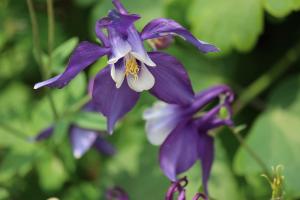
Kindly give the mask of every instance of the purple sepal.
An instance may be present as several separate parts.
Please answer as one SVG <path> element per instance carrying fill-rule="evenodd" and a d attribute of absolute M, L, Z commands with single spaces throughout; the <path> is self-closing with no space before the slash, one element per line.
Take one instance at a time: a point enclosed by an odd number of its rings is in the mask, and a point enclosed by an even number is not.
<path fill-rule="evenodd" d="M 106 191 L 106 200 L 129 200 L 129 196 L 128 195 L 122 188 L 118 187 L 114 187 L 109 189 Z"/>
<path fill-rule="evenodd" d="M 198 146 L 198 151 L 199 157 L 201 161 L 202 173 L 202 183 L 205 194 L 208 194 L 208 190 L 207 185 L 211 170 L 214 157 L 214 141 L 212 137 L 210 136 L 205 132 L 206 133 L 199 133 Z"/>
<path fill-rule="evenodd" d="M 107 118 L 108 128 L 108 133 L 112 134 L 115 123 L 133 108 L 139 98 L 139 93 L 132 90 L 128 87 L 127 83 L 123 83 L 120 88 L 116 88 L 115 83 L 112 79 L 110 75 L 110 69 L 108 65 L 107 67 L 101 70 L 96 76 L 93 89 L 93 101 L 99 109 Z"/>
<path fill-rule="evenodd" d="M 155 83 L 153 87 L 150 92 L 159 99 L 170 104 L 188 105 L 192 103 L 194 99 L 194 93 L 191 84 L 190 80 L 186 71 L 183 66 L 178 60 L 171 56 L 165 53 L 157 52 L 150 52 L 149 55 L 151 59 L 155 62 L 157 66 L 148 68 L 155 78 Z"/>
<path fill-rule="evenodd" d="M 111 24 L 108 25 L 111 26 L 124 36 L 127 36 L 127 30 L 129 27 L 133 25 L 133 23 L 139 19 L 140 19 L 140 16 L 135 14 L 123 14 L 116 12 L 118 11 L 112 10 L 111 10 L 108 15 L 111 21 Z"/>
<path fill-rule="evenodd" d="M 72 146 L 73 154 L 75 158 L 80 158 L 92 147 L 96 140 L 98 135 L 98 133 L 92 130 L 83 129 L 76 126 L 72 126 L 70 129 L 70 141 Z"/>
<path fill-rule="evenodd" d="M 35 142 L 36 141 L 40 141 L 48 138 L 53 134 L 54 128 L 55 127 L 51 126 L 43 130 L 37 135 L 34 137 Z"/>
<path fill-rule="evenodd" d="M 56 76 L 48 80 L 35 84 L 34 89 L 37 89 L 45 86 L 52 87 L 61 88 L 68 84 L 74 77 L 87 67 L 93 63 L 102 56 L 106 55 L 110 52 L 110 48 L 104 48 L 92 43 L 86 42 L 81 42 L 76 48 L 73 52 L 68 65 L 66 69 L 63 73 Z"/>
<path fill-rule="evenodd" d="M 176 181 L 176 176 L 181 173 L 187 170 L 195 163 L 198 158 L 198 151 L 197 153 L 198 145 L 198 132 L 196 126 L 191 122 L 183 122 L 177 126 L 170 134 L 162 145 L 159 154 L 160 166 L 165 175 L 172 181 Z"/>
<path fill-rule="evenodd" d="M 111 156 L 115 154 L 116 152 L 116 151 L 113 145 L 100 136 L 98 136 L 93 146 L 95 148 L 100 152 L 107 155 Z"/>
<path fill-rule="evenodd" d="M 123 14 L 127 14 L 128 12 L 127 11 L 120 1 L 121 0 L 112 0 L 112 2 L 117 10 L 121 13 Z"/>
<path fill-rule="evenodd" d="M 143 40 L 156 38 L 167 35 L 177 35 L 183 38 L 195 46 L 201 51 L 205 53 L 211 52 L 215 52 L 219 51 L 219 49 L 213 45 L 197 39 L 197 38 L 193 36 L 190 32 L 175 21 L 170 19 L 160 18 L 159 19 L 155 19 L 148 23 L 144 28 L 141 33 L 141 37 Z"/>

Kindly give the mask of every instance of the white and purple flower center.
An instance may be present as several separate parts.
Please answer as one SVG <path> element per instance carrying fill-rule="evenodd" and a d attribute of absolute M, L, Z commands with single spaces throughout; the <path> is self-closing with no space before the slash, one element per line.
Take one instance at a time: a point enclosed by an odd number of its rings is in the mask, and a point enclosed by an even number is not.
<path fill-rule="evenodd" d="M 128 52 L 126 55 L 121 58 L 116 62 L 111 64 L 111 76 L 114 81 L 115 81 L 117 89 L 118 88 L 120 88 L 125 78 L 127 79 L 128 86 L 132 89 L 137 92 L 142 92 L 142 91 L 151 89 L 154 85 L 155 81 L 154 77 L 148 69 L 147 67 L 148 66 L 155 67 L 155 63 L 149 58 L 146 52 L 145 51 L 145 55 L 141 55 L 136 53 L 137 52 Z M 147 63 L 147 66 L 145 64 L 143 63 Z"/>

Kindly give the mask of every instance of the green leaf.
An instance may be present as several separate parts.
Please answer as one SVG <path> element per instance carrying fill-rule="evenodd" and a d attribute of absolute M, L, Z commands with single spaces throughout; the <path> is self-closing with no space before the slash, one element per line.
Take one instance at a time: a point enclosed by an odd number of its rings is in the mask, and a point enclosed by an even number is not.
<path fill-rule="evenodd" d="M 64 194 L 62 199 L 67 200 L 74 200 L 93 199 L 100 199 L 100 192 L 99 188 L 90 183 L 83 182 L 78 185 L 72 187 L 67 190 Z"/>
<path fill-rule="evenodd" d="M 64 141 L 62 140 L 67 140 L 68 138 L 68 134 L 70 125 L 68 120 L 63 120 L 63 119 L 59 121 L 55 124 L 55 126 L 52 138 L 53 142 L 57 145 L 61 144 Z"/>
<path fill-rule="evenodd" d="M 66 66 L 66 62 L 70 56 L 70 55 L 78 43 L 79 39 L 76 37 L 74 37 L 64 42 L 53 51 L 53 59 L 52 57 L 53 62 L 52 65 L 54 69 L 52 70 L 55 72 L 61 73 L 65 68 Z"/>
<path fill-rule="evenodd" d="M 1 200 L 8 199 L 9 195 L 9 192 L 5 189 L 1 187 L 0 188 L 0 198 Z"/>
<path fill-rule="evenodd" d="M 20 41 L 16 44 L 10 48 L 1 52 L 0 57 L 0 79 L 15 77 L 16 76 L 23 71 L 28 64 L 29 58 L 28 60 L 29 54 L 28 47 L 30 42 L 25 39 Z M 0 40 L 0 46 L 2 42 L 3 44 L 4 42 L 5 41 L 1 41 L 2 37 Z M 8 23 L 12 23 L 10 22 L 5 22 Z"/>
<path fill-rule="evenodd" d="M 5 88 L 5 89 L 1 90 L 0 99 L 0 103 L 2 106 L 0 113 L 1 117 L 0 122 L 4 122 L 13 118 L 18 115 L 22 115 L 22 114 L 26 113 L 30 98 L 30 93 L 28 88 L 20 83 L 13 83 Z"/>
<path fill-rule="evenodd" d="M 71 106 L 75 103 L 79 101 L 86 94 L 87 88 L 87 81 L 84 73 L 80 73 L 65 87 L 61 90 L 57 90 L 57 89 L 52 91 L 53 96 L 57 110 L 61 113 L 65 111 Z"/>
<path fill-rule="evenodd" d="M 44 190 L 50 191 L 54 191 L 60 189 L 68 178 L 68 175 L 64 168 L 63 163 L 56 157 L 48 152 L 44 152 L 44 154 L 37 164 L 37 170 L 39 177 L 39 182 L 41 186 Z"/>
<path fill-rule="evenodd" d="M 33 154 L 27 154 L 25 153 L 12 151 L 7 154 L 4 158 L 1 163 L 0 170 L 1 171 L 0 176 L 0 183 L 6 183 L 12 181 L 13 177 L 17 175 L 22 176 L 26 175 L 32 168 L 33 162 L 35 160 L 36 156 Z"/>
<path fill-rule="evenodd" d="M 272 15 L 276 17 L 284 17 L 291 13 L 293 11 L 299 10 L 300 8 L 300 0 L 263 0 L 263 3 L 266 10 Z"/>
<path fill-rule="evenodd" d="M 220 48 L 223 53 L 227 53 L 234 49 L 236 49 L 243 52 L 251 50 L 255 44 L 259 36 L 263 29 L 263 11 L 261 3 L 261 0 L 220 0 L 197 0 L 192 3 L 189 10 L 188 19 L 192 26 L 192 32 L 200 39 L 214 44 Z"/>
<path fill-rule="evenodd" d="M 300 193 L 299 190 L 300 186 L 298 169 L 300 168 L 299 154 L 300 138 L 298 133 L 300 129 L 300 116 L 299 112 L 300 108 L 300 77 L 298 76 L 285 81 L 275 89 L 270 98 L 267 111 L 260 115 L 251 129 L 249 134 L 246 139 L 247 144 L 257 153 L 268 167 L 276 166 L 280 164 L 285 167 L 283 174 L 285 177 L 286 185 L 285 183 L 287 197 L 299 197 Z M 250 176 L 257 175 L 263 171 L 246 151 L 241 146 L 235 158 L 234 165 L 235 171 L 241 175 Z M 265 187 L 268 187 L 267 182 Z"/>
<path fill-rule="evenodd" d="M 106 120 L 106 118 L 102 115 L 100 113 L 90 112 L 79 112 L 75 117 L 73 121 L 75 124 L 82 128 L 91 129 L 93 130 L 104 131 L 107 129 Z"/>

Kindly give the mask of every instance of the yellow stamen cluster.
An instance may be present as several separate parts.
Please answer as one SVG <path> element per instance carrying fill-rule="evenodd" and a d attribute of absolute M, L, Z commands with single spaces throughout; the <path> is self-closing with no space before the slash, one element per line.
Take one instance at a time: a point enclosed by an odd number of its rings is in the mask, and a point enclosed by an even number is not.
<path fill-rule="evenodd" d="M 128 76 L 129 74 L 134 76 L 134 79 L 137 80 L 138 78 L 138 74 L 139 70 L 140 70 L 136 60 L 133 56 L 129 56 L 126 60 L 125 58 L 125 64 L 126 68 L 125 71 L 125 75 Z"/>

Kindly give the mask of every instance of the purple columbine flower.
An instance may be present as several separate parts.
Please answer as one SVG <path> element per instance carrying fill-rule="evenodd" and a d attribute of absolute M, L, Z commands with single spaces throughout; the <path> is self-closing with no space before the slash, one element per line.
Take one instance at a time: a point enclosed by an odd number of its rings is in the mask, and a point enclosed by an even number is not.
<path fill-rule="evenodd" d="M 172 182 L 172 183 L 168 190 L 166 194 L 165 200 L 174 200 L 175 194 L 178 193 L 177 200 L 186 200 L 186 191 L 185 187 L 188 185 L 188 181 L 186 177 L 184 177 L 176 181 Z M 198 200 L 202 199 L 204 200 L 208 200 L 207 196 L 202 193 L 196 193 L 192 200 Z"/>
<path fill-rule="evenodd" d="M 100 110 L 108 119 L 108 130 L 111 134 L 116 121 L 130 111 L 136 103 L 139 97 L 139 93 L 147 89 L 158 98 L 169 103 L 190 103 L 193 98 L 193 93 L 190 89 L 190 83 L 182 64 L 173 57 L 164 53 L 154 52 L 146 52 L 142 41 L 158 38 L 170 35 L 178 35 L 194 45 L 201 51 L 205 53 L 219 51 L 215 46 L 199 40 L 178 23 L 170 19 L 155 19 L 148 23 L 140 33 L 135 29 L 134 22 L 141 18 L 135 14 L 129 14 L 119 0 L 113 0 L 116 9 L 110 11 L 108 16 L 97 21 L 95 30 L 97 36 L 101 41 L 102 45 L 94 44 L 86 41 L 79 44 L 71 56 L 68 66 L 64 72 L 48 80 L 38 83 L 33 87 L 36 89 L 44 86 L 62 88 L 67 84 L 79 73 L 104 55 L 108 55 L 108 66 L 99 72 L 96 77 L 93 93 L 93 100 L 97 103 Z M 102 31 L 106 29 L 107 35 Z"/>
<path fill-rule="evenodd" d="M 74 157 L 78 159 L 82 157 L 87 151 L 93 147 L 94 148 L 101 153 L 105 154 L 106 155 L 114 155 L 115 153 L 115 149 L 110 143 L 105 140 L 102 133 L 98 131 L 81 128 L 75 125 L 71 125 L 69 129 L 69 138 L 72 148 L 72 150 Z M 51 126 L 43 130 L 36 136 L 34 138 L 35 141 L 40 141 L 46 139 L 47 139 L 53 135 L 54 131 L 54 126 Z"/>
<path fill-rule="evenodd" d="M 230 106 L 234 98 L 233 93 L 230 88 L 224 85 L 220 85 L 203 91 L 195 96 L 194 100 L 190 105 L 170 104 L 160 103 L 145 111 L 144 118 L 146 121 L 146 125 L 147 137 L 152 144 L 161 145 L 159 154 L 160 166 L 164 173 L 170 180 L 175 181 L 177 180 L 177 175 L 188 170 L 197 160 L 201 160 L 202 166 L 202 182 L 205 193 L 207 194 L 207 183 L 212 165 L 214 155 L 213 138 L 208 134 L 210 130 L 225 125 L 230 126 L 234 125 L 231 119 L 232 113 Z M 209 104 L 215 101 L 218 98 L 220 98 L 220 102 L 209 110 L 203 113 L 198 112 L 202 110 Z M 220 116 L 220 112 L 227 112 L 226 117 Z"/>

